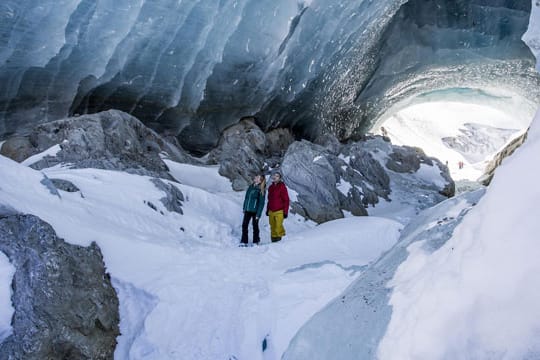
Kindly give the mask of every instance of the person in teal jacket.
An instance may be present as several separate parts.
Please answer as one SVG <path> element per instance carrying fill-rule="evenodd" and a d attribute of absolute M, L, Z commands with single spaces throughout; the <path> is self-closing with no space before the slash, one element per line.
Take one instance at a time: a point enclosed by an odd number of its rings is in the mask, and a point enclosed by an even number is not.
<path fill-rule="evenodd" d="M 253 244 L 259 244 L 260 240 L 259 233 L 259 227 L 258 222 L 262 213 L 265 203 L 266 181 L 264 175 L 256 175 L 253 179 L 253 183 L 248 188 L 246 192 L 243 207 L 244 214 L 242 226 L 242 236 L 240 246 L 247 246 L 248 242 L 248 232 L 249 222 L 252 221 L 253 229 Z"/>

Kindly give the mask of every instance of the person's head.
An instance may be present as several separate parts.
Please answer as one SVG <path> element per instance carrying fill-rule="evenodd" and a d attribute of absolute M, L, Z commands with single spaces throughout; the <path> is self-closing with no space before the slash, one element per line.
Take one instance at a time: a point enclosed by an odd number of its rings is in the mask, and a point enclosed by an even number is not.
<path fill-rule="evenodd" d="M 259 174 L 258 174 L 253 177 L 253 183 L 257 185 L 262 184 L 260 183 L 264 180 L 264 176 Z"/>
<path fill-rule="evenodd" d="M 276 172 L 272 174 L 271 178 L 273 183 L 277 183 L 281 181 L 282 180 L 282 176 L 280 172 Z"/>
<path fill-rule="evenodd" d="M 253 179 L 253 183 L 254 185 L 258 185 L 262 194 L 264 195 L 266 190 L 266 180 L 264 175 L 260 174 L 256 175 L 255 175 Z"/>

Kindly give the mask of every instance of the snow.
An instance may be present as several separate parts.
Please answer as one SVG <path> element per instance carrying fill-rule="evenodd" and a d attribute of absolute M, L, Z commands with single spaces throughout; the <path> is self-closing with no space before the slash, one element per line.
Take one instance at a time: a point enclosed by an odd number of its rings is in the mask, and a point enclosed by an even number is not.
<path fill-rule="evenodd" d="M 340 192 L 346 196 L 352 187 L 352 185 L 348 182 L 342 178 L 341 178 L 339 183 L 337 184 L 337 188 Z"/>
<path fill-rule="evenodd" d="M 442 188 L 447 184 L 441 176 L 441 169 L 436 165 L 431 166 L 426 164 L 421 164 L 419 170 L 413 175 L 418 179 L 425 182 L 429 183 L 433 183 Z"/>
<path fill-rule="evenodd" d="M 540 151 L 540 117 L 538 113 L 530 129 L 527 142 L 500 166 L 485 196 L 456 229 L 451 239 L 437 251 L 430 255 L 422 248 L 422 243 L 412 244 L 408 249 L 410 256 L 399 268 L 392 281 L 388 284 L 393 290 L 390 302 L 393 308 L 393 314 L 385 336 L 380 344 L 378 356 L 382 359 L 440 359 L 463 358 L 494 359 L 540 359 L 540 283 L 539 240 L 540 226 L 537 208 L 540 201 L 540 191 L 537 185 L 540 169 L 536 156 Z"/>
<path fill-rule="evenodd" d="M 54 157 L 61 149 L 60 145 L 56 144 L 43 152 L 35 155 L 31 156 L 23 161 L 21 164 L 28 166 L 29 166 L 41 160 L 46 156 L 50 156 Z"/>
<path fill-rule="evenodd" d="M 528 127 L 531 118 L 503 112 L 488 106 L 454 102 L 434 101 L 414 105 L 400 111 L 383 122 L 373 131 L 382 132 L 380 126 L 384 127 L 393 144 L 415 146 L 422 148 L 427 155 L 440 159 L 443 163 L 447 162 L 453 180 L 477 180 L 483 173 L 487 162 L 506 144 L 519 135 Z M 441 140 L 448 137 L 458 137 L 458 141 L 463 145 L 462 149 L 451 148 Z M 461 170 L 458 165 L 461 160 L 465 164 Z"/>
<path fill-rule="evenodd" d="M 199 166 L 187 164 L 181 164 L 164 158 L 163 160 L 169 168 L 170 174 L 178 181 L 183 184 L 203 189 L 212 192 L 223 192 L 230 191 L 232 188 L 230 181 L 226 178 L 222 177 L 218 174 L 219 165 L 211 166 Z"/>
<path fill-rule="evenodd" d="M 24 213 L 34 214 L 51 224 L 60 237 L 73 244 L 88 245 L 95 240 L 102 250 L 106 266 L 111 275 L 120 300 L 121 330 L 115 357 L 121 359 L 230 359 L 279 359 L 296 332 L 310 317 L 343 291 L 367 265 L 396 242 L 402 225 L 394 220 L 374 217 L 352 217 L 318 225 L 292 214 L 285 221 L 287 235 L 280 243 L 270 244 L 267 218 L 261 220 L 261 240 L 264 245 L 246 248 L 237 247 L 241 231 L 243 193 L 232 192 L 229 181 L 219 175 L 217 167 L 200 167 L 166 161 L 171 173 L 181 184 L 165 181 L 177 187 L 184 194 L 183 215 L 168 211 L 160 201 L 165 194 L 155 186 L 149 177 L 114 171 L 57 167 L 37 171 L 0 156 L 0 203 Z M 42 182 L 45 177 L 63 179 L 76 185 L 81 192 L 70 193 L 59 190 L 56 196 Z M 8 297 L 4 295 L 0 328 L 9 331 L 12 311 Z M 1 285 L 8 290 L 13 271 L 2 271 Z M 267 350 L 262 353 L 262 343 L 266 338 Z"/>
<path fill-rule="evenodd" d="M 11 301 L 11 282 L 15 270 L 4 253 L 0 252 L 0 343 L 12 333 L 12 329 L 10 324 L 14 311 Z"/>

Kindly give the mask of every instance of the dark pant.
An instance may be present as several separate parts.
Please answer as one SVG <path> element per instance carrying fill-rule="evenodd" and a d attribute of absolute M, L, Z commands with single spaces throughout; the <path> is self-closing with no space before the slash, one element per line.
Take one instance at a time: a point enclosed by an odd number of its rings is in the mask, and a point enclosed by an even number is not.
<path fill-rule="evenodd" d="M 256 217 L 256 213 L 250 212 L 244 212 L 244 214 L 242 226 L 242 234 L 241 243 L 247 244 L 248 242 L 248 228 L 250 220 L 252 220 L 253 230 L 253 243 L 259 243 L 260 240 L 259 235 L 259 231 L 258 220 Z"/>

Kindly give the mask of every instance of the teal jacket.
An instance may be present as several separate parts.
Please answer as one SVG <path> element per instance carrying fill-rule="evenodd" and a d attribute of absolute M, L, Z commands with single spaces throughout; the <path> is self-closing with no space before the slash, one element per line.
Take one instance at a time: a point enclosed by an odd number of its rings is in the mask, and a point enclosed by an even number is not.
<path fill-rule="evenodd" d="M 265 196 L 261 193 L 259 185 L 251 184 L 247 189 L 243 206 L 243 210 L 246 212 L 256 213 L 256 217 L 260 219 L 265 203 Z"/>

